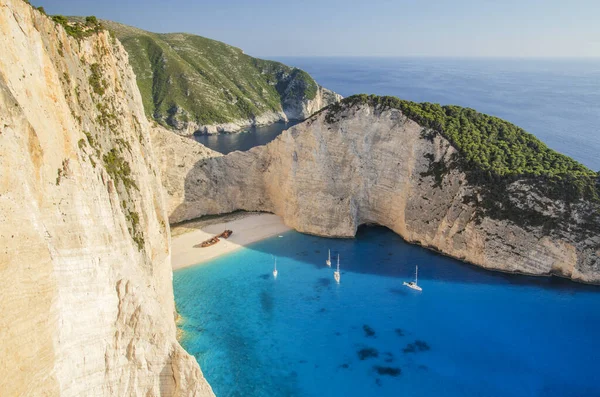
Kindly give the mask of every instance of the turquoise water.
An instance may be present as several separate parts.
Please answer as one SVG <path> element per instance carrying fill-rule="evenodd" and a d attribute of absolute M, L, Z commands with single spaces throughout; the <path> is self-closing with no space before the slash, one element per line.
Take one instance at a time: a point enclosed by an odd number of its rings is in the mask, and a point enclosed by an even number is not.
<path fill-rule="evenodd" d="M 408 244 L 384 227 L 360 228 L 356 239 L 326 239 L 293 232 L 262 241 L 201 266 L 174 272 L 174 284 L 177 307 L 184 320 L 184 347 L 196 357 L 217 396 L 600 396 L 600 385 L 596 382 L 600 352 L 600 288 L 582 285 L 554 278 L 537 278 L 489 272 Z M 324 264 L 328 248 L 341 255 L 342 281 L 338 286 L 333 279 L 333 271 Z M 419 284 L 424 288 L 421 293 L 403 287 L 402 282 L 413 277 L 415 265 L 419 265 Z M 272 279 L 272 254 L 278 257 L 279 278 Z"/>

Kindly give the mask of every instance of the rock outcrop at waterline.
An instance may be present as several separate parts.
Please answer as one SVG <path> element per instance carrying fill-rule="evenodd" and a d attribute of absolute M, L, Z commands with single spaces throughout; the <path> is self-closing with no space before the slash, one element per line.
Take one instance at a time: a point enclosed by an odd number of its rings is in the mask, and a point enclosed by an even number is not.
<path fill-rule="evenodd" d="M 62 27 L 21 0 L 0 0 L 0 193 L 0 395 L 5 396 L 192 396 L 213 395 L 194 358 L 187 354 L 177 342 L 171 270 L 169 229 L 160 180 L 140 95 L 124 48 L 105 31 L 77 39 L 68 35 Z"/>
<path fill-rule="evenodd" d="M 464 164 L 463 155 L 443 135 L 421 125 L 409 118 L 399 109 L 378 107 L 368 103 L 344 104 L 332 107 L 289 129 L 267 146 L 217 157 L 200 159 L 196 164 L 177 168 L 184 194 L 170 197 L 168 204 L 171 223 L 208 214 L 228 213 L 235 210 L 266 211 L 280 215 L 288 226 L 302 232 L 325 236 L 352 237 L 360 224 L 378 224 L 388 227 L 409 241 L 489 269 L 538 275 L 555 274 L 583 282 L 600 283 L 600 245 L 598 204 L 583 199 L 567 202 L 548 197 L 540 185 L 523 178 L 506 182 L 505 191 L 495 198 L 487 190 L 490 184 L 478 183 Z"/>

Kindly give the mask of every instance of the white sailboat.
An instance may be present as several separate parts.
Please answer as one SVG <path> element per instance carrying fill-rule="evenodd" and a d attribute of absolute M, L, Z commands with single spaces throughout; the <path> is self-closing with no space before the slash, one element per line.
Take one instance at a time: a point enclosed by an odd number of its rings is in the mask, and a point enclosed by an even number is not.
<path fill-rule="evenodd" d="M 405 282 L 402 284 L 410 288 L 418 291 L 422 291 L 422 288 L 417 284 L 418 278 L 418 266 L 416 266 L 415 275 L 415 281 L 407 282 Z"/>
<path fill-rule="evenodd" d="M 329 267 L 331 267 L 331 259 L 330 250 L 328 250 L 328 259 L 326 261 L 326 265 Z"/>
<path fill-rule="evenodd" d="M 276 258 L 274 258 L 274 266 L 273 275 L 276 280 L 278 273 L 276 266 Z"/>
<path fill-rule="evenodd" d="M 337 269 L 334 273 L 334 278 L 338 284 L 339 282 L 340 284 L 340 278 L 339 261 L 339 255 L 338 253 L 337 264 Z"/>

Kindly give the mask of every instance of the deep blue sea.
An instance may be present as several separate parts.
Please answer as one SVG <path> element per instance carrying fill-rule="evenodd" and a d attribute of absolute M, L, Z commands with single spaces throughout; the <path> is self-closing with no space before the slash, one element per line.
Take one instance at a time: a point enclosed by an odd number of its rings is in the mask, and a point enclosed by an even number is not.
<path fill-rule="evenodd" d="M 486 271 L 408 244 L 391 231 L 380 227 L 360 228 L 357 239 L 327 239 L 291 232 L 257 243 L 204 265 L 174 272 L 174 283 L 177 308 L 183 317 L 184 347 L 196 357 L 217 396 L 599 396 L 598 361 L 600 354 L 600 288 L 582 285 L 554 278 L 537 278 Z M 336 285 L 332 269 L 324 266 L 328 248 L 341 257 L 341 283 Z M 419 282 L 424 292 L 417 292 L 403 286 L 401 282 L 413 279 L 415 266 L 419 264 Z M 272 277 L 273 255 L 278 257 L 278 279 Z"/>
<path fill-rule="evenodd" d="M 182 344 L 197 359 L 218 397 L 232 396 L 600 396 L 598 377 L 600 350 L 600 287 L 587 286 L 553 278 L 534 278 L 486 271 L 408 244 L 386 228 L 361 228 L 355 239 L 326 239 L 292 232 L 260 242 L 200 266 L 174 272 L 175 297 L 185 333 Z M 600 61 L 381 59 L 347 58 L 281 58 L 282 62 L 308 70 L 320 84 L 347 96 L 357 92 L 399 96 L 404 99 L 463 105 L 509 120 L 539 137 L 554 149 L 571 156 L 595 170 L 600 170 Z M 272 140 L 287 126 L 283 124 L 242 134 L 205 137 L 205 143 L 219 151 L 243 150 Z M 328 248 L 341 255 L 342 282 L 336 285 L 332 270 L 324 265 Z M 405 288 L 401 282 L 411 280 L 418 264 L 421 293 Z M 278 257 L 279 276 L 275 281 L 272 276 L 272 254 Z"/>

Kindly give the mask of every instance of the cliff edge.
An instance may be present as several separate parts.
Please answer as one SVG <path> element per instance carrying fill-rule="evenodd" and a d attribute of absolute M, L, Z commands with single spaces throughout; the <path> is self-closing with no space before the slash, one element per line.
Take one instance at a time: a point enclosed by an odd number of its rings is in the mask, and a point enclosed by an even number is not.
<path fill-rule="evenodd" d="M 361 224 L 378 224 L 390 228 L 406 240 L 488 269 L 539 275 L 557 275 L 588 283 L 600 283 L 600 211 L 597 174 L 571 159 L 552 151 L 534 137 L 510 123 L 463 108 L 413 103 L 392 98 L 361 95 L 347 98 L 288 130 L 268 145 L 217 157 L 200 159 L 193 166 L 177 168 L 183 194 L 167 197 L 171 223 L 202 216 L 240 210 L 272 212 L 281 216 L 286 224 L 302 232 L 325 236 L 351 237 Z"/>
<path fill-rule="evenodd" d="M 150 131 L 134 75 L 128 63 L 128 55 L 118 41 L 96 26 L 62 26 L 21 0 L 0 0 L 0 201 L 0 375 L 0 395 L 5 396 L 102 396 L 213 396 L 194 358 L 187 354 L 177 342 L 171 270 L 169 229 L 160 179 L 150 139 Z"/>

